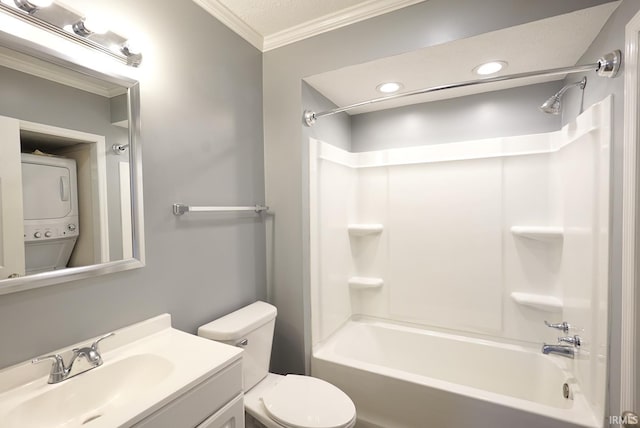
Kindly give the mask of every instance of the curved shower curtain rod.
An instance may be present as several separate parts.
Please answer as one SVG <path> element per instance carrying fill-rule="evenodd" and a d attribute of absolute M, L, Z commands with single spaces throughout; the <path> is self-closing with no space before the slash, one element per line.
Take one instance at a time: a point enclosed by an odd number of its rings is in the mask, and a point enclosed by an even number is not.
<path fill-rule="evenodd" d="M 616 76 L 620 67 L 622 59 L 622 54 L 620 50 L 616 50 L 601 57 L 596 63 L 590 64 L 520 73 L 516 74 L 495 77 L 483 78 L 462 82 L 431 87 L 365 101 L 317 113 L 309 110 L 305 110 L 303 116 L 304 121 L 307 126 L 312 126 L 319 118 L 332 115 L 350 110 L 362 106 L 405 97 L 423 94 L 449 89 L 472 86 L 488 83 L 498 82 L 530 77 L 559 75 L 577 73 L 591 71 L 596 71 L 599 76 L 612 78 Z"/>

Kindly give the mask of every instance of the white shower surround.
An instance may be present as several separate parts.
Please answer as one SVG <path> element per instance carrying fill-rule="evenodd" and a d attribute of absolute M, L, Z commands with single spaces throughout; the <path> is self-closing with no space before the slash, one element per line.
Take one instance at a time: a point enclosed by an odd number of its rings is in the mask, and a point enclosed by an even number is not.
<path fill-rule="evenodd" d="M 582 328 L 583 347 L 579 358 L 570 362 L 571 369 L 597 421 L 604 419 L 607 346 L 609 155 L 611 100 L 609 96 L 557 132 L 361 153 L 350 153 L 314 139 L 310 142 L 311 308 L 313 353 L 322 352 L 323 343 L 355 315 L 412 323 L 423 327 L 536 348 L 544 341 L 552 344 L 559 332 L 545 328 L 542 320 L 567 321 Z M 382 228 L 378 233 L 350 235 L 347 229 L 369 224 Z M 379 280 L 376 287 L 349 287 L 356 277 L 356 283 Z M 541 234 L 540 241 L 523 235 L 522 231 Z M 529 297 L 534 304 L 522 304 Z"/>

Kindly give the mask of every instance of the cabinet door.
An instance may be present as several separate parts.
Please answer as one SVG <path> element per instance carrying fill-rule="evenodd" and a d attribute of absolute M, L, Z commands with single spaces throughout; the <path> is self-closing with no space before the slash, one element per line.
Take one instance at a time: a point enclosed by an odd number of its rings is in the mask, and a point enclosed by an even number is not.
<path fill-rule="evenodd" d="M 197 428 L 245 428 L 244 417 L 243 395 L 241 394 L 216 413 L 201 423 Z"/>
<path fill-rule="evenodd" d="M 23 276 L 25 272 L 24 240 L 21 167 L 20 146 L 19 121 L 15 119 L 0 116 L 0 279 L 4 279 L 14 275 Z"/>

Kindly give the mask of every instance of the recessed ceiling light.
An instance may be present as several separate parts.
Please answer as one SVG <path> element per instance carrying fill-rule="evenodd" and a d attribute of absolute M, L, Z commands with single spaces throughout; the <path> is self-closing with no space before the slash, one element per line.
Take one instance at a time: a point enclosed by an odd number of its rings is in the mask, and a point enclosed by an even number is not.
<path fill-rule="evenodd" d="M 474 73 L 480 75 L 487 75 L 494 74 L 504 69 L 509 64 L 505 61 L 492 61 L 477 66 L 473 70 Z"/>
<path fill-rule="evenodd" d="M 387 82 L 379 84 L 376 88 L 376 90 L 383 93 L 388 94 L 394 93 L 398 91 L 403 88 L 402 84 L 398 82 Z"/>

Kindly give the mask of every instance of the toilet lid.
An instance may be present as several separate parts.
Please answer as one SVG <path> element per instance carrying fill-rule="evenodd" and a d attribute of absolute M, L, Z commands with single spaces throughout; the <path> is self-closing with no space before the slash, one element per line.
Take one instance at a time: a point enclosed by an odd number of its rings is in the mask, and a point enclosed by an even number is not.
<path fill-rule="evenodd" d="M 295 428 L 341 428 L 347 426 L 355 417 L 355 406 L 349 397 L 337 387 L 323 380 L 307 376 L 293 375 L 287 375 L 276 385 L 262 396 L 262 400 L 269 416 L 276 421 L 288 427 Z"/>

